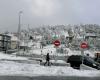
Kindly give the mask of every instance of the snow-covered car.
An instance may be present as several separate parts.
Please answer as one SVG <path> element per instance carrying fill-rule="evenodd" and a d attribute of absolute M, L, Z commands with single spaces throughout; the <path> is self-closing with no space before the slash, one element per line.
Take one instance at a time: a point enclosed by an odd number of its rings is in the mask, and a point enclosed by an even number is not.
<path fill-rule="evenodd" d="M 94 61 L 95 60 L 90 57 L 86 56 L 84 56 L 84 59 L 83 64 L 84 64 L 93 68 L 100 70 L 100 64 L 98 62 Z"/>

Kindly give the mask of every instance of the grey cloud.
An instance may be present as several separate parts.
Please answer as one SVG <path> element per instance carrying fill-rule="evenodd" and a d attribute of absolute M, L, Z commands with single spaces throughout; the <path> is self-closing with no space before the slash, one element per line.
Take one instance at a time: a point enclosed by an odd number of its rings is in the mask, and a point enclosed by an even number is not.
<path fill-rule="evenodd" d="M 95 23 L 100 24 L 100 10 L 99 12 L 100 4 L 99 6 L 100 2 L 99 0 L 0 0 L 0 31 L 4 31 L 6 30 L 13 31 L 17 31 L 18 23 L 18 13 L 21 9 L 23 12 L 23 13 L 21 17 L 22 28 L 27 28 L 27 24 L 30 24 L 30 27 L 37 27 L 37 26 L 45 24 L 45 25 L 49 25 L 64 24 L 72 24 L 89 23 Z"/>

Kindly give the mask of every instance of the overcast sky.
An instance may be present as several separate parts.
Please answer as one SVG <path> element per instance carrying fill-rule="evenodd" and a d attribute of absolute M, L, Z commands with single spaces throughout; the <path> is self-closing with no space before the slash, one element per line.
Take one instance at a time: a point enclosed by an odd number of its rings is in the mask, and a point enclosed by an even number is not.
<path fill-rule="evenodd" d="M 29 23 L 30 27 L 35 27 L 43 25 L 48 25 L 67 24 L 72 24 L 89 23 L 93 23 L 100 24 L 100 0 L 0 0 L 0 31 L 7 31 L 5 30 L 12 31 L 17 31 L 18 25 L 18 15 L 19 11 L 23 11 L 23 13 L 21 15 L 21 20 L 22 28 L 26 28 Z"/>

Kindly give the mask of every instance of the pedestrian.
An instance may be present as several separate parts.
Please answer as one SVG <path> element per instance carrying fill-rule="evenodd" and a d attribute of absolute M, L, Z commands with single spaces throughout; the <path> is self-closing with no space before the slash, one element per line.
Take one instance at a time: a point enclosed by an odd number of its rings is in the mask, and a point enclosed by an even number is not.
<path fill-rule="evenodd" d="M 89 54 L 85 54 L 88 56 L 89 58 Z"/>
<path fill-rule="evenodd" d="M 96 53 L 95 55 L 95 59 L 93 60 L 97 61 L 99 57 L 99 53 Z"/>
<path fill-rule="evenodd" d="M 24 48 L 24 52 L 26 50 L 25 46 Z"/>
<path fill-rule="evenodd" d="M 51 53 L 52 55 L 52 50 Z"/>
<path fill-rule="evenodd" d="M 41 56 L 42 54 L 42 49 L 41 51 Z"/>
<path fill-rule="evenodd" d="M 46 58 L 46 63 L 45 61 L 44 66 L 47 64 L 49 67 L 50 65 L 50 58 L 49 53 L 47 53 Z"/>

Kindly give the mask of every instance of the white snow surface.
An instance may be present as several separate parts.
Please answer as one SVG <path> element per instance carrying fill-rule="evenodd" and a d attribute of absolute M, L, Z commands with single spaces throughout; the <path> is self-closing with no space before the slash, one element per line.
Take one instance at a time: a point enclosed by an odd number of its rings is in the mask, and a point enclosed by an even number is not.
<path fill-rule="evenodd" d="M 23 57 L 16 57 L 16 55 L 13 55 L 5 54 L 1 52 L 0 53 L 0 59 L 4 59 L 13 60 L 29 60 L 27 58 Z"/>
<path fill-rule="evenodd" d="M 100 71 L 94 70 L 76 70 L 70 67 L 62 67 L 58 66 L 60 67 L 52 66 L 47 67 L 49 66 L 44 67 L 46 66 L 41 66 L 37 64 L 33 65 L 35 64 L 29 64 L 21 63 L 17 63 L 10 61 L 0 61 L 0 75 L 14 75 L 18 76 L 16 75 L 25 76 L 76 76 L 89 77 L 93 77 L 100 76 Z"/>
<path fill-rule="evenodd" d="M 81 55 L 81 50 L 79 51 L 72 50 L 68 48 L 64 48 L 66 51 L 66 53 L 57 53 L 56 51 L 56 47 L 55 49 L 54 45 L 51 45 L 47 46 L 42 49 L 39 48 L 30 50 L 30 54 L 33 54 L 42 55 L 40 54 L 45 55 L 48 53 L 50 53 L 50 55 L 64 56 L 66 56 L 69 55 L 67 56 L 74 55 Z M 94 51 L 86 50 L 84 50 L 84 55 L 88 54 L 92 57 L 94 57 L 94 53 L 96 53 Z M 63 45 L 59 46 L 60 47 Z M 52 50 L 52 54 L 51 52 Z M 42 52 L 41 53 L 41 51 L 42 51 Z M 68 52 L 68 53 L 67 54 L 67 52 Z"/>
<path fill-rule="evenodd" d="M 77 70 L 67 66 L 41 66 L 41 65 L 37 63 L 38 64 L 26 63 L 20 63 L 12 61 L 6 61 L 0 60 L 0 75 L 6 75 L 21 76 L 76 76 L 89 77 L 93 77 L 100 76 L 100 71 L 98 70 Z M 25 60 L 28 58 L 16 57 L 11 55 L 0 53 L 0 59 L 4 59 L 15 60 Z M 62 60 L 61 62 L 63 63 Z M 60 62 L 59 60 L 58 62 Z"/>

